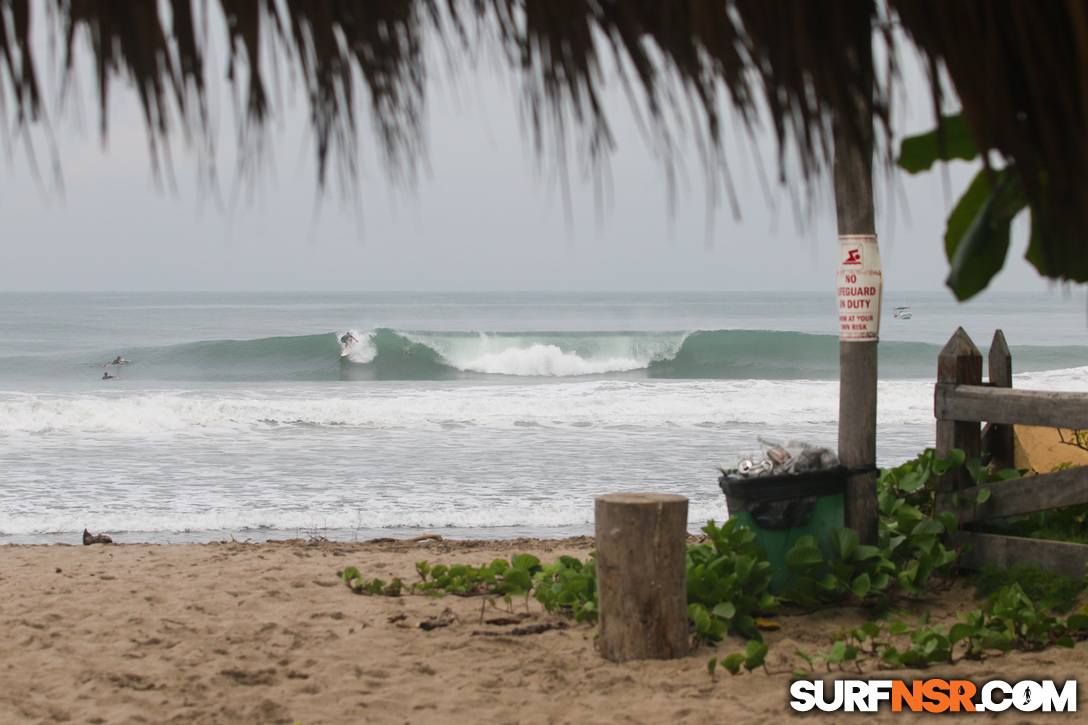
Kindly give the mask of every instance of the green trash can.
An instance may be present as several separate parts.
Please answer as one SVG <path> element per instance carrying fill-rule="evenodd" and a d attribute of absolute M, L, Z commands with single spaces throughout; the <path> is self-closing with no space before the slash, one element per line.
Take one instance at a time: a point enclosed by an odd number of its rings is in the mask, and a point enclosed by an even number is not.
<path fill-rule="evenodd" d="M 769 590 L 776 595 L 787 583 L 790 573 L 786 566 L 786 554 L 803 535 L 815 535 L 818 539 L 820 548 L 828 557 L 833 554 L 830 531 L 844 526 L 844 495 L 848 469 L 841 465 L 836 467 L 793 474 L 745 477 L 724 475 L 719 478 L 719 484 L 725 495 L 729 514 L 755 533 L 755 542 L 767 552 L 769 563 L 776 569 Z"/>

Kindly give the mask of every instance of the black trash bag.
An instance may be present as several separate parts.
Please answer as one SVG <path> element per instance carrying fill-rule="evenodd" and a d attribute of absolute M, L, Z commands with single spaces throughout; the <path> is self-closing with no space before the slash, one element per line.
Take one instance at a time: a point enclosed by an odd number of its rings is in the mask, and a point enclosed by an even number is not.
<path fill-rule="evenodd" d="M 724 474 L 719 479 L 719 484 L 727 500 L 727 506 L 731 515 L 743 511 L 747 512 L 758 526 L 768 529 L 780 529 L 804 526 L 810 519 L 820 497 L 840 494 L 845 491 L 848 469 L 841 465 L 832 468 L 778 476 L 758 476 L 749 478 Z"/>

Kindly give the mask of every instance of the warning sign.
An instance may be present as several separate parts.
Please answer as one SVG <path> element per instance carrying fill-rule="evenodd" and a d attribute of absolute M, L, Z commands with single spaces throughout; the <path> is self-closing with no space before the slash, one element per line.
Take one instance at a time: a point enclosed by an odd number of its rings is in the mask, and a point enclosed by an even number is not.
<path fill-rule="evenodd" d="M 839 340 L 860 341 L 877 341 L 879 337 L 880 313 L 882 293 L 882 267 L 876 235 L 844 235 L 839 237 L 839 263 L 837 273 L 837 294 L 839 317 Z"/>

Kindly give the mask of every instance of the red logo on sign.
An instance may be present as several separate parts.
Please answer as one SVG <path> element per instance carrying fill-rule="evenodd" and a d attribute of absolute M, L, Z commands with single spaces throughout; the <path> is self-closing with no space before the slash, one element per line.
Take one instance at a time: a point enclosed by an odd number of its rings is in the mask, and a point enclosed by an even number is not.
<path fill-rule="evenodd" d="M 845 266 L 862 266 L 861 253 L 861 247 L 857 247 L 852 249 L 846 250 L 847 258 L 843 260 L 842 264 Z"/>

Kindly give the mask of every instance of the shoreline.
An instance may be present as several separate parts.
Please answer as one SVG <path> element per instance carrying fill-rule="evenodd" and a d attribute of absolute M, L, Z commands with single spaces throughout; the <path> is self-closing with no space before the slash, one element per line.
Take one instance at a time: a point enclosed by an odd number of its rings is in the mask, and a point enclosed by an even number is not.
<path fill-rule="evenodd" d="M 563 539 L 541 539 L 343 542 L 293 540 L 259 543 L 64 545 L 8 545 L 0 547 L 0 624 L 8 634 L 0 648 L 0 723 L 277 723 L 311 725 L 350 723 L 760 723 L 789 714 L 789 676 L 754 673 L 709 675 L 707 661 L 743 650 L 744 642 L 734 638 L 676 660 L 609 663 L 594 650 L 595 626 L 543 611 L 535 601 L 490 605 L 483 598 L 355 595 L 337 574 L 354 565 L 368 578 L 415 580 L 415 562 L 483 564 L 495 558 L 530 552 L 548 564 L 564 554 L 585 560 L 593 549 L 592 536 Z M 917 670 L 867 671 L 865 676 L 887 679 L 1069 679 L 1088 668 L 1088 643 L 1071 650 L 1057 649 Z M 858 610 L 836 609 L 778 618 L 783 628 L 767 634 L 772 670 L 790 666 L 795 650 L 826 650 L 833 633 L 865 621 Z M 970 593 L 960 587 L 926 604 L 935 622 L 949 622 L 970 600 Z M 1001 722 L 1048 722 L 1054 714 L 1008 711 L 992 717 Z M 889 724 L 911 718 L 885 709 L 865 716 Z M 814 722 L 834 722 L 841 714 L 809 713 Z M 424 621 L 445 623 L 429 630 L 419 627 Z M 533 634 L 514 634 L 516 628 L 541 630 Z"/>

